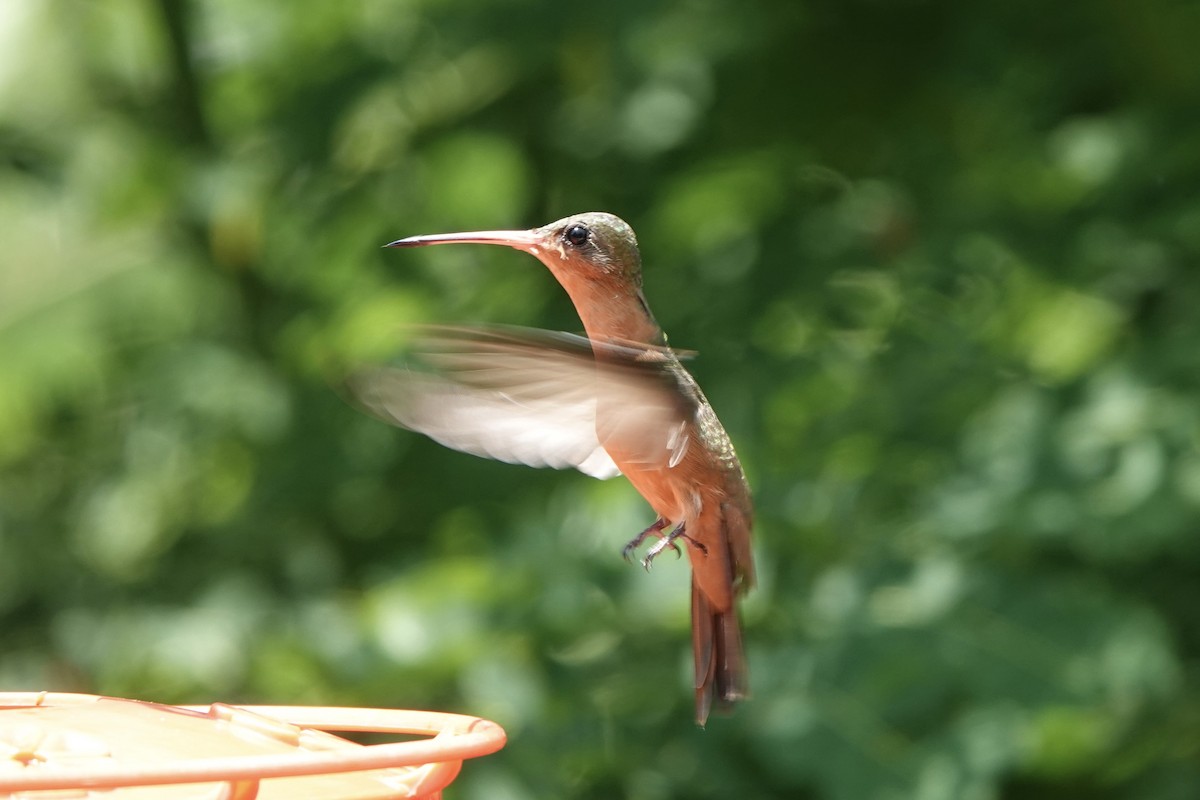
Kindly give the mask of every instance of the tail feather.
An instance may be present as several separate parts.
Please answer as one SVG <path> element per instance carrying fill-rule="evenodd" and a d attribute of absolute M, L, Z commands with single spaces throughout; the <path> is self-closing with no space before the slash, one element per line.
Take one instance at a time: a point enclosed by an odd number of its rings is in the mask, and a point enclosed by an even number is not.
<path fill-rule="evenodd" d="M 735 702 L 748 697 L 748 677 L 739 622 L 734 607 L 723 612 L 715 611 L 693 578 L 692 587 L 692 626 L 695 667 L 696 723 L 704 726 L 715 702 L 718 712 L 727 712 Z"/>

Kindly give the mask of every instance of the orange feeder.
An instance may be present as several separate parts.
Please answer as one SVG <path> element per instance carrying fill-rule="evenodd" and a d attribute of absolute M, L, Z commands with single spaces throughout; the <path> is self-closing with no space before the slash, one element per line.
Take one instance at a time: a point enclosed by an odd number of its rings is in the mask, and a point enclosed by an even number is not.
<path fill-rule="evenodd" d="M 171 706 L 81 694 L 0 692 L 0 798 L 39 800 L 103 797 L 107 800 L 239 800 L 279 798 L 313 800 L 371 800 L 387 798 L 440 798 L 442 789 L 456 777 L 464 759 L 490 754 L 504 746 L 506 733 L 495 723 L 475 717 L 433 712 L 358 708 L 212 705 L 207 707 Z M 419 735 L 431 738 L 364 746 L 333 735 L 329 731 Z"/>

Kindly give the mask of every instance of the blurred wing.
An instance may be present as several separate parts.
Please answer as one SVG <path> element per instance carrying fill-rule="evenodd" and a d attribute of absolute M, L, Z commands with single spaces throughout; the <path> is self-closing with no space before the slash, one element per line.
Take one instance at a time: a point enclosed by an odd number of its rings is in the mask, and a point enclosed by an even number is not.
<path fill-rule="evenodd" d="M 594 477 L 609 478 L 621 473 L 601 441 L 617 448 L 623 460 L 676 461 L 686 452 L 687 442 L 680 404 L 669 390 L 673 377 L 663 371 L 669 351 L 626 343 L 599 344 L 570 334 L 506 327 L 481 328 L 424 328 L 414 354 L 415 368 L 387 368 L 364 371 L 351 380 L 351 389 L 368 410 L 385 421 L 422 433 L 448 447 L 476 455 L 538 467 L 575 468 Z M 594 358 L 597 348 L 605 354 L 599 362 Z"/>
<path fill-rule="evenodd" d="M 359 374 L 351 384 L 356 395 L 372 413 L 387 422 L 425 434 L 442 445 L 474 455 L 537 467 L 576 468 L 591 476 L 607 480 L 621 473 L 596 438 L 594 399 L 528 399 L 520 403 L 500 390 L 489 390 L 461 383 L 446 376 L 400 368 L 385 368 Z"/>

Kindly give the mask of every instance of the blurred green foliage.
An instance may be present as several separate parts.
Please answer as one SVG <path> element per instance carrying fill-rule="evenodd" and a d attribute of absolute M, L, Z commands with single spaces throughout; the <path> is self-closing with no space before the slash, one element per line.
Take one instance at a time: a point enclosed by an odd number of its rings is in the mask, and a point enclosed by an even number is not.
<path fill-rule="evenodd" d="M 477 1 L 4 0 L 0 19 L 0 688 L 86 691 L 161 700 L 429 707 L 493 717 L 512 734 L 503 753 L 469 765 L 451 793 L 463 798 L 1136 798 L 1200 797 L 1200 148 L 1200 5 L 1186 2 L 731 2 L 557 4 Z M 345 365 L 389 354 L 403 322 L 488 320 L 578 330 L 566 296 L 530 257 L 489 247 L 382 252 L 380 244 L 410 233 L 537 225 L 575 211 L 604 209 L 623 215 L 641 233 L 648 297 L 676 345 L 702 353 L 692 366 L 734 438 L 756 491 L 761 584 L 744 606 L 755 699 L 702 732 L 691 726 L 685 566 L 665 561 L 648 576 L 616 555 L 651 514 L 627 485 L 474 460 L 355 413 L 332 388 Z"/>

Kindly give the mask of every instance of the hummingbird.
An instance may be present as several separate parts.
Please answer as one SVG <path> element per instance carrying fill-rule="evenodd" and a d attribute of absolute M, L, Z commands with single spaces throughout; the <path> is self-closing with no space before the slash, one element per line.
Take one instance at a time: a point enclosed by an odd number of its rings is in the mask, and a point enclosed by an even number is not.
<path fill-rule="evenodd" d="M 600 479 L 623 474 L 654 510 L 657 518 L 622 549 L 627 561 L 648 538 L 656 539 L 641 562 L 648 569 L 658 554 L 685 544 L 692 570 L 691 607 L 696 722 L 703 727 L 714 704 L 723 712 L 748 695 L 747 670 L 736 603 L 755 581 L 750 542 L 753 512 L 749 487 L 733 446 L 709 402 L 656 321 L 643 293 L 641 258 L 633 229 L 609 212 L 580 213 L 531 230 L 497 230 L 411 236 L 385 245 L 400 248 L 462 243 L 502 245 L 527 252 L 542 262 L 567 292 L 582 322 L 586 336 L 509 327 L 445 327 L 428 329 L 421 345 L 430 371 L 380 370 L 355 386 L 356 394 L 375 414 L 392 423 L 422 433 L 451 448 L 514 463 L 576 469 Z"/>

